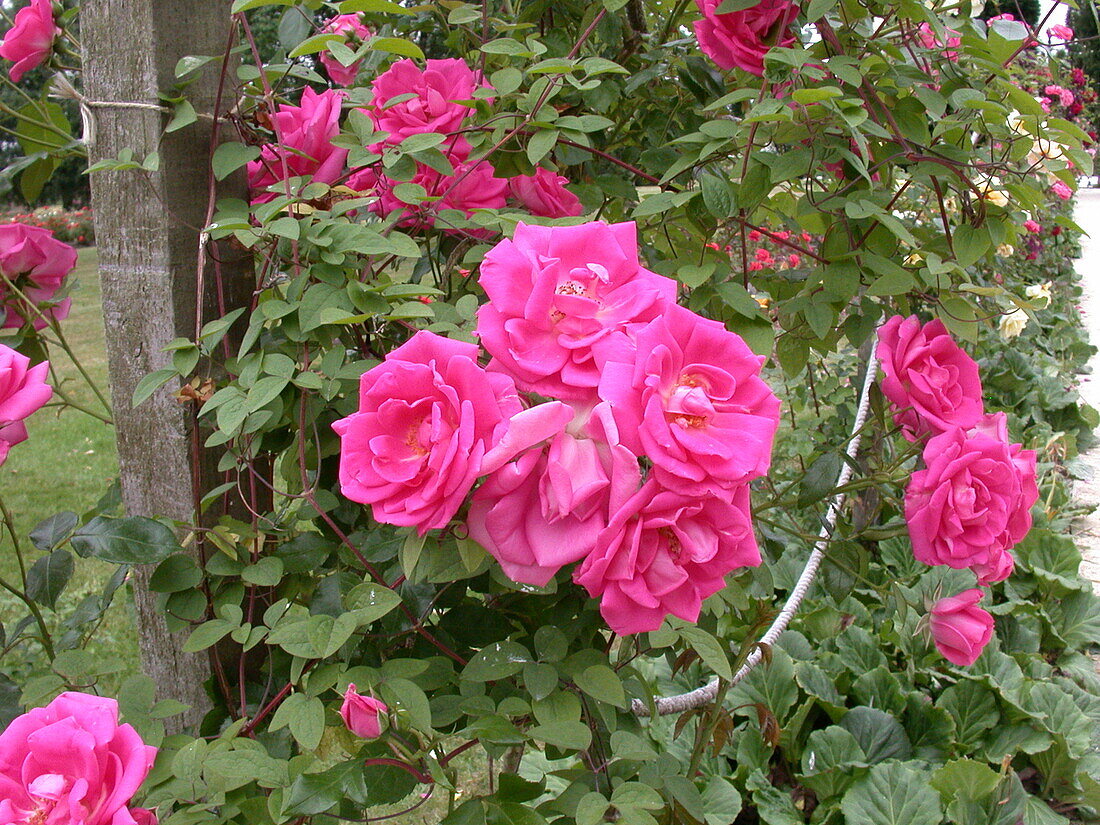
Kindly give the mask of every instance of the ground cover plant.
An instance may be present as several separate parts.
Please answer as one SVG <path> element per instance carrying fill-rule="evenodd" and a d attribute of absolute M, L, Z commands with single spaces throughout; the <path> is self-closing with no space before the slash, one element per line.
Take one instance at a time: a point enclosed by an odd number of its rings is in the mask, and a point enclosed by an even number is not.
<path fill-rule="evenodd" d="M 1100 639 L 1100 601 L 1078 576 L 1067 468 L 1098 419 L 1071 387 L 1091 351 L 1075 309 L 1073 189 L 1093 139 L 1078 123 L 1091 94 L 1028 23 L 973 7 L 865 2 L 469 4 L 235 2 L 235 54 L 181 60 L 165 116 L 170 131 L 206 115 L 221 133 L 206 182 L 247 174 L 249 198 L 217 201 L 208 235 L 254 255 L 253 299 L 171 344 L 172 365 L 142 381 L 133 403 L 167 392 L 193 408 L 224 479 L 188 524 L 120 512 L 116 496 L 49 515 L 31 528 L 4 512 L 16 569 L 4 568 L 8 593 L 28 614 L 4 621 L 4 730 L 0 734 L 0 819 L 124 824 L 363 821 L 475 823 L 1058 823 L 1100 816 L 1100 679 L 1088 654 Z M 74 313 L 73 251 L 40 227 L 7 224 L 0 245 L 5 345 L 0 351 L 0 448 L 27 453 L 46 403 L 106 424 L 112 416 L 97 374 L 79 394 L 58 374 Z M 155 565 L 151 586 L 188 649 L 211 655 L 210 705 L 196 726 L 165 728 L 184 709 L 95 645 L 132 566 Z M 75 9 L 35 0 L 19 13 L 0 50 L 15 82 L 36 67 L 74 75 Z M 22 128 L 29 186 L 82 150 L 57 102 L 41 98 Z M 760 641 L 817 546 L 825 554 L 816 583 L 775 644 Z M 186 88 L 197 72 L 221 73 L 223 109 L 197 113 Z M 111 565 L 101 590 L 75 602 L 65 589 L 90 560 Z M 124 154 L 94 169 L 142 176 L 160 161 Z"/>

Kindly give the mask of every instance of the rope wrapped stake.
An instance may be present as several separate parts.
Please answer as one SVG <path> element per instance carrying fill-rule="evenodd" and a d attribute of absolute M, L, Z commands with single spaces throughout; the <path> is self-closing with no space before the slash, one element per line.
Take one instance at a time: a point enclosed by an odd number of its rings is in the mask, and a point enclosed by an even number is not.
<path fill-rule="evenodd" d="M 764 656 L 764 646 L 772 647 L 787 628 L 816 577 L 832 535 L 838 515 L 846 500 L 846 493 L 838 492 L 831 500 L 816 543 L 795 586 L 782 609 L 740 669 L 733 676 L 730 684 L 735 685 L 741 681 L 757 666 Z M 869 408 L 871 390 L 877 375 L 878 364 L 872 348 L 867 364 L 856 415 L 846 453 L 849 461 L 845 462 L 836 481 L 836 488 L 843 488 L 851 478 Z M 689 692 L 656 700 L 656 715 L 666 715 L 678 713 L 707 704 L 715 699 L 720 681 L 715 679 L 706 685 Z M 646 717 L 651 715 L 651 707 L 636 698 L 632 703 L 632 710 L 637 716 Z"/>

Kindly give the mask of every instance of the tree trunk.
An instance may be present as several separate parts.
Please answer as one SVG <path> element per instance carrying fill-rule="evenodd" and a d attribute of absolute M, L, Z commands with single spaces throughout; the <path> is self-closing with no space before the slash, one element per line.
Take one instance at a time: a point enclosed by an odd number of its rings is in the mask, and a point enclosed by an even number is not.
<path fill-rule="evenodd" d="M 225 52 L 230 23 L 230 0 L 84 0 L 81 9 L 85 94 L 94 103 L 95 135 L 90 151 L 92 161 L 116 157 L 126 148 L 139 160 L 158 150 L 161 163 L 157 172 L 101 171 L 91 175 L 92 198 L 101 274 L 108 357 L 124 504 L 129 515 L 166 516 L 189 523 L 196 520 L 195 502 L 216 483 L 212 457 L 200 449 L 193 404 L 180 404 L 172 395 L 177 386 L 171 384 L 137 407 L 130 404 L 135 387 L 145 375 L 170 364 L 171 356 L 162 350 L 172 338 L 195 336 L 197 296 L 201 287 L 205 321 L 216 317 L 216 279 L 210 270 L 200 279 L 198 263 L 199 229 L 206 224 L 212 119 L 218 85 L 220 61 L 208 66 L 185 92 L 201 117 L 196 124 L 163 136 L 168 115 L 155 109 L 109 105 L 113 103 L 161 104 L 157 92 L 174 86 L 176 62 L 186 55 L 217 55 Z M 186 634 L 171 634 L 156 607 L 157 595 L 146 589 L 150 569 L 138 569 L 134 586 L 143 668 L 156 682 L 161 698 L 175 698 L 192 708 L 173 728 L 196 723 L 210 706 L 203 684 L 211 675 L 208 656 L 180 652 Z M 234 262 L 221 250 L 211 250 L 220 261 L 226 311 L 247 304 L 254 281 L 247 261 L 238 255 Z M 218 196 L 245 197 L 244 182 L 239 177 Z"/>

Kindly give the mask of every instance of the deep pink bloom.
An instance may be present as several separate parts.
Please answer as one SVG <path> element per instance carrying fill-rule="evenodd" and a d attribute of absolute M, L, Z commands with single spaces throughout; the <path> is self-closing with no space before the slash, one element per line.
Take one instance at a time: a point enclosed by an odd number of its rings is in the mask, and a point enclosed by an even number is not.
<path fill-rule="evenodd" d="M 485 160 L 468 161 L 471 150 L 468 142 L 461 138 L 454 138 L 444 150 L 453 167 L 453 175 L 445 175 L 424 164 L 419 164 L 411 183 L 423 187 L 428 198 L 422 202 L 410 204 L 401 200 L 394 191 L 398 183 L 378 173 L 374 167 L 368 167 L 357 171 L 348 179 L 348 186 L 356 191 L 374 195 L 377 199 L 366 208 L 383 217 L 400 210 L 408 215 L 398 222 L 403 227 L 430 227 L 435 225 L 439 211 L 450 209 L 461 211 L 467 219 L 478 209 L 499 209 L 505 207 L 508 187 L 507 179 L 497 178 L 491 165 Z M 469 234 L 482 235 L 482 230 L 474 229 Z"/>
<path fill-rule="evenodd" d="M 1068 185 L 1061 181 L 1056 181 L 1051 187 L 1051 192 L 1059 198 L 1063 200 L 1070 200 L 1073 196 L 1073 190 Z"/>
<path fill-rule="evenodd" d="M 937 649 L 948 661 L 960 666 L 968 666 L 974 663 L 992 637 L 994 628 L 993 616 L 977 605 L 984 595 L 980 589 L 974 588 L 951 597 L 942 598 L 932 607 L 929 618 L 930 629 Z"/>
<path fill-rule="evenodd" d="M 573 415 L 567 406 L 555 402 L 524 410 L 511 380 L 500 373 L 488 373 L 477 364 L 478 347 L 421 331 L 361 377 L 359 411 L 332 424 L 341 439 L 339 478 L 342 493 L 351 500 L 371 505 L 376 521 L 403 526 L 415 526 L 421 534 L 446 525 L 460 507 L 479 476 L 495 471 L 521 452 L 559 432 Z"/>
<path fill-rule="evenodd" d="M 1029 219 L 1024 222 L 1024 228 L 1029 232 L 1034 233 L 1038 233 L 1042 231 L 1042 226 L 1037 222 L 1031 219 Z"/>
<path fill-rule="evenodd" d="M 725 586 L 725 576 L 734 570 L 760 564 L 760 555 L 752 529 L 748 488 L 744 485 L 733 491 L 732 502 L 712 497 L 684 496 L 664 488 L 652 479 L 616 511 L 591 552 L 574 574 L 575 581 L 586 588 L 591 596 L 601 598 L 600 612 L 611 629 L 622 635 L 656 630 L 669 613 L 692 623 L 698 620 L 702 601 Z"/>
<path fill-rule="evenodd" d="M 764 0 L 748 8 L 720 15 L 717 11 L 723 0 L 695 0 L 703 18 L 694 23 L 694 30 L 701 50 L 721 68 L 727 70 L 737 67 L 762 77 L 764 69 L 764 55 L 774 46 L 789 47 L 796 41 L 789 28 L 799 13 L 799 4 L 788 0 Z"/>
<path fill-rule="evenodd" d="M 68 317 L 72 299 L 66 298 L 50 308 L 39 304 L 53 302 L 65 279 L 76 265 L 77 253 L 73 247 L 56 239 L 48 229 L 17 223 L 0 225 L 0 274 L 12 282 L 26 297 L 38 307 L 38 312 L 33 311 L 4 283 L 0 282 L 0 301 L 6 314 L 3 319 L 2 328 L 18 328 L 29 321 L 36 330 L 42 330 L 48 325 L 45 318 L 63 319 Z"/>
<path fill-rule="evenodd" d="M 1074 36 L 1074 32 L 1072 28 L 1068 26 L 1059 24 L 1050 27 L 1048 31 L 1052 38 L 1064 41 L 1072 40 Z"/>
<path fill-rule="evenodd" d="M 984 584 L 1005 578 L 1013 568 L 1007 552 L 1024 538 L 1032 524 L 1030 509 L 1039 496 L 1035 481 L 1035 452 L 1010 444 L 999 433 L 999 418 L 991 416 L 970 432 L 957 427 L 931 438 L 923 450 L 925 468 L 912 474 L 905 496 L 905 515 L 916 559 L 926 564 L 947 566 L 957 569 L 972 568 Z M 990 435 L 990 425 L 998 435 Z"/>
<path fill-rule="evenodd" d="M 14 66 L 10 70 L 10 77 L 13 82 L 19 82 L 27 72 L 46 62 L 52 51 L 55 38 L 61 34 L 61 30 L 56 24 L 51 0 L 31 0 L 30 4 L 19 10 L 15 17 L 13 27 L 9 30 L 0 46 L 0 57 L 14 62 Z"/>
<path fill-rule="evenodd" d="M 469 534 L 500 562 L 502 568 L 513 581 L 544 586 L 563 565 L 584 558 L 595 546 L 597 538 L 611 516 L 640 488 L 641 476 L 637 458 L 621 443 L 608 405 L 604 404 L 583 412 L 545 448 L 527 452 L 489 477 L 472 498 L 468 520 Z"/>
<path fill-rule="evenodd" d="M 940 320 L 936 319 L 922 326 L 916 317 L 893 316 L 880 329 L 876 353 L 883 371 L 882 391 L 895 407 L 894 418 L 906 438 L 913 441 L 930 434 L 934 435 L 956 426 L 966 428 L 974 426 L 983 414 L 982 389 L 976 362 L 957 345 Z"/>
<path fill-rule="evenodd" d="M 347 39 L 349 48 L 353 50 L 370 38 L 371 32 L 362 22 L 360 14 L 340 14 L 330 20 L 322 30 L 322 33 L 330 33 L 342 35 Z M 320 60 L 332 82 L 342 86 L 350 86 L 355 80 L 362 61 L 357 61 L 346 67 L 327 50 L 321 53 Z"/>
<path fill-rule="evenodd" d="M 491 88 L 461 59 L 429 59 L 423 70 L 411 59 L 404 59 L 394 63 L 387 71 L 377 77 L 372 84 L 373 96 L 372 104 L 367 111 L 377 130 L 389 133 L 385 144 L 396 145 L 409 136 L 424 133 L 448 134 L 455 131 L 474 110 L 463 103 L 473 100 L 477 88 Z M 387 105 L 392 99 L 411 94 L 415 96 L 392 105 Z"/>
<path fill-rule="evenodd" d="M 381 721 L 388 709 L 387 705 L 376 698 L 358 693 L 354 683 L 350 683 L 344 695 L 343 701 L 339 712 L 347 729 L 360 738 L 371 740 L 379 738 L 381 734 Z"/>
<path fill-rule="evenodd" d="M 28 437 L 24 419 L 45 405 L 52 396 L 53 390 L 46 382 L 49 368 L 49 362 L 42 362 L 31 368 L 29 358 L 5 345 L 0 345 L 0 454 L 0 465 L 5 460 L 10 447 L 22 442 Z"/>
<path fill-rule="evenodd" d="M 61 694 L 44 708 L 37 708 L 15 719 L 0 735 L 0 824 L 42 823 L 46 825 L 137 825 L 128 805 L 152 767 L 158 749 L 145 745 L 131 725 L 118 723 L 118 705 L 116 700 L 71 692 Z"/>
<path fill-rule="evenodd" d="M 131 808 L 129 812 L 136 825 L 158 825 L 158 819 L 154 811 L 142 808 Z"/>
<path fill-rule="evenodd" d="M 332 184 L 344 174 L 348 150 L 334 145 L 331 140 L 339 134 L 342 102 L 346 93 L 342 91 L 326 90 L 319 93 L 308 87 L 303 91 L 300 106 L 281 105 L 275 116 L 275 132 L 282 144 L 270 144 L 263 147 L 260 159 L 249 163 L 247 167 L 250 186 L 257 192 L 253 203 L 266 203 L 277 197 L 282 191 L 261 191 L 290 177 L 308 177 L 313 182 Z"/>
<path fill-rule="evenodd" d="M 609 345 L 599 388 L 599 397 L 611 403 L 623 441 L 637 453 L 650 459 L 662 484 L 686 495 L 708 492 L 728 498 L 728 490 L 767 473 L 779 417 L 779 400 L 759 375 L 764 358 L 754 354 L 739 336 L 726 330 L 722 324 L 701 317 L 682 307 L 671 305 L 657 319 L 637 332 L 635 343 L 622 336 Z"/>
<path fill-rule="evenodd" d="M 568 179 L 548 169 L 539 167 L 531 176 L 515 176 L 508 181 L 512 195 L 533 215 L 551 218 L 572 217 L 582 214 L 583 208 L 578 197 L 567 189 Z"/>
<path fill-rule="evenodd" d="M 558 399 L 593 401 L 601 373 L 594 349 L 629 325 L 651 320 L 675 300 L 676 282 L 645 269 L 639 264 L 635 224 L 594 222 L 568 227 L 546 227 L 518 224 L 513 239 L 500 242 L 483 259 L 479 280 L 490 300 L 479 309 L 477 334 L 493 359 L 489 368 L 510 374 L 520 388 Z"/>

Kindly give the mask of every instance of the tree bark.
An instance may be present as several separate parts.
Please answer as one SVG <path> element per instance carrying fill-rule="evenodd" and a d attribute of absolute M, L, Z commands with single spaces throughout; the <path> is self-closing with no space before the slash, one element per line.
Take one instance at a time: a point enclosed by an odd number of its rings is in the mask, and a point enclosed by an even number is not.
<path fill-rule="evenodd" d="M 171 396 L 177 387 L 171 384 L 137 407 L 130 404 L 135 387 L 144 376 L 171 363 L 163 347 L 176 337 L 194 337 L 200 280 L 198 262 L 199 230 L 206 222 L 212 119 L 200 115 L 213 112 L 219 79 L 216 63 L 206 69 L 185 91 L 201 119 L 184 129 L 164 136 L 167 115 L 155 109 L 109 105 L 115 103 L 161 104 L 158 93 L 175 85 L 175 65 L 184 55 L 223 55 L 229 34 L 231 0 L 84 0 L 81 9 L 85 95 L 94 102 L 95 140 L 89 148 L 92 161 L 116 157 L 127 148 L 140 160 L 153 151 L 159 151 L 159 171 L 146 174 L 132 171 L 100 171 L 91 175 L 92 200 L 101 274 L 108 357 L 124 506 L 130 515 L 165 516 L 192 524 L 197 520 L 195 502 L 216 483 L 213 457 L 200 450 L 193 405 L 183 405 Z M 176 698 L 192 709 L 174 721 L 174 729 L 198 722 L 210 705 L 203 685 L 211 673 L 207 655 L 181 653 L 185 633 L 170 634 L 157 605 L 157 595 L 147 589 L 149 569 L 137 569 L 134 588 L 143 669 L 156 682 L 161 698 Z M 254 282 L 247 260 L 238 254 L 235 261 L 214 250 L 220 261 L 225 311 L 247 304 Z M 204 321 L 217 317 L 214 273 L 207 271 L 202 279 Z M 245 197 L 244 182 L 239 177 L 218 195 Z"/>

